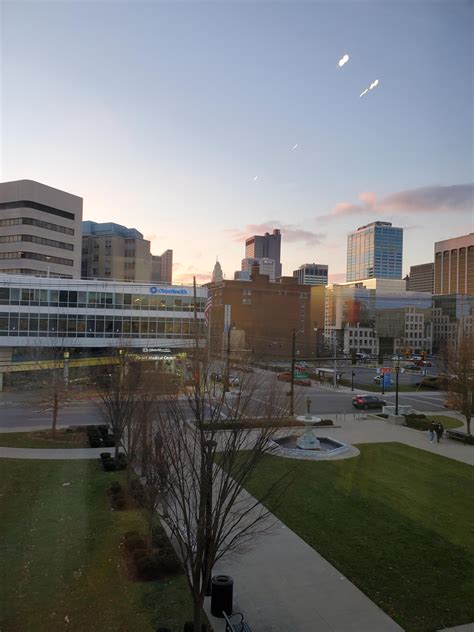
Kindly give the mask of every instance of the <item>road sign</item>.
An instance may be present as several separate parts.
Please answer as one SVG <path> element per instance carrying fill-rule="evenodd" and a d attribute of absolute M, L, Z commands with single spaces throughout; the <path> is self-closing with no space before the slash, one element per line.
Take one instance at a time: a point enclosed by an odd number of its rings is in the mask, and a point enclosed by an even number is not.
<path fill-rule="evenodd" d="M 386 374 L 390 374 L 392 370 L 391 367 L 381 367 L 380 371 L 382 375 Z"/>

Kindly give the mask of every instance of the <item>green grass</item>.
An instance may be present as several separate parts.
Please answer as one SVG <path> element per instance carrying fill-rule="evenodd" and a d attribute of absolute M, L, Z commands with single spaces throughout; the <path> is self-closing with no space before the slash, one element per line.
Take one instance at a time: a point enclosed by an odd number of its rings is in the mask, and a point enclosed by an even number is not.
<path fill-rule="evenodd" d="M 53 439 L 51 431 L 47 430 L 28 432 L 0 433 L 0 446 L 8 447 L 29 448 L 80 448 L 89 447 L 86 432 L 72 433 L 66 433 L 63 429 L 58 429 Z"/>
<path fill-rule="evenodd" d="M 119 546 L 123 532 L 130 530 L 144 530 L 143 518 L 138 511 L 112 512 L 107 505 L 105 491 L 112 480 L 123 480 L 123 473 L 102 473 L 97 461 L 52 461 L 0 459 L 0 629 L 5 632 L 32 630 L 39 632 L 71 631 L 82 632 L 90 630 L 130 632 L 135 630 L 151 632 L 161 625 L 181 632 L 184 622 L 192 617 L 192 606 L 183 575 L 161 582 L 133 582 L 126 578 L 126 568 Z"/>
<path fill-rule="evenodd" d="M 427 414 L 427 418 L 436 422 L 439 421 L 442 423 L 445 429 L 453 429 L 462 427 L 464 425 L 462 421 L 453 417 L 445 415 L 431 415 Z"/>
<path fill-rule="evenodd" d="M 271 506 L 277 516 L 351 580 L 408 632 L 426 632 L 474 621 L 474 549 L 473 526 L 474 520 L 473 467 L 421 450 L 395 443 L 358 446 L 361 452 L 360 457 L 330 462 L 297 461 L 268 456 L 254 473 L 248 486 L 249 491 L 257 495 L 267 488 L 268 484 L 287 471 L 292 478 L 292 483 L 275 506 Z"/>

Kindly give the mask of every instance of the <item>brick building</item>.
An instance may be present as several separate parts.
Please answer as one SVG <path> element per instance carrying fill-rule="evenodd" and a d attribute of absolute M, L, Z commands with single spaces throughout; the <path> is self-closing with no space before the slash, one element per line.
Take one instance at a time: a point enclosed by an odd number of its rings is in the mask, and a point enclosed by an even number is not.
<path fill-rule="evenodd" d="M 298 332 L 296 348 L 298 357 L 303 358 L 315 357 L 316 347 L 316 336 L 314 320 L 311 305 L 311 286 L 299 285 L 293 277 L 282 277 L 271 283 L 269 276 L 260 274 L 258 267 L 252 267 L 250 280 L 224 280 L 207 285 L 213 300 L 210 317 L 211 337 L 211 348 L 214 353 L 220 353 L 226 348 L 227 338 L 224 332 L 229 324 L 231 328 L 231 351 L 243 358 L 254 359 L 278 359 L 285 360 L 291 357 L 292 334 L 293 328 Z"/>

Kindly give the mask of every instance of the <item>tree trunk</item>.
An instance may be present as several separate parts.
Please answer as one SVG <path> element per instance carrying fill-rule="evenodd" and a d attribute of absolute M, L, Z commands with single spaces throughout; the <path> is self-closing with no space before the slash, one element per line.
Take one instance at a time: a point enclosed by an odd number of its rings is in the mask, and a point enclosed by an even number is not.
<path fill-rule="evenodd" d="M 53 411 L 52 430 L 52 434 L 56 434 L 57 424 L 58 412 L 59 404 L 58 400 L 59 398 L 57 393 L 54 393 L 53 398 Z"/>
<path fill-rule="evenodd" d="M 471 423 L 471 418 L 470 416 L 466 416 L 466 420 L 467 430 L 468 435 L 471 435 L 471 431 L 470 427 Z"/>
<path fill-rule="evenodd" d="M 194 624 L 194 632 L 202 632 L 202 605 L 200 597 L 198 597 L 198 602 L 194 602 L 193 622 Z"/>
<path fill-rule="evenodd" d="M 119 452 L 120 441 L 119 437 L 117 433 L 114 433 L 115 450 L 114 455 L 116 460 L 118 458 Z"/>

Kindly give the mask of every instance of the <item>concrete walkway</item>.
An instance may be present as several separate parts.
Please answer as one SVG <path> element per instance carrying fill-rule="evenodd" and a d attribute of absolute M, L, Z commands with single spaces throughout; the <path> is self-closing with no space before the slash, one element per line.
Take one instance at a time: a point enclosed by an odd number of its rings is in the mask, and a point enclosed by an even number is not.
<path fill-rule="evenodd" d="M 251 549 L 223 560 L 216 565 L 214 574 L 228 574 L 234 578 L 234 612 L 242 612 L 250 626 L 256 632 L 392 632 L 402 632 L 402 628 L 397 624 L 353 584 L 304 541 L 280 521 L 274 518 L 275 525 L 270 533 L 256 539 Z M 215 632 L 225 632 L 224 620 L 213 617 L 210 612 L 210 598 L 206 598 L 205 609 Z"/>
<path fill-rule="evenodd" d="M 98 459 L 101 452 L 109 452 L 113 455 L 113 448 L 68 448 L 64 449 L 58 448 L 45 449 L 37 448 L 24 448 L 4 447 L 0 446 L 0 458 L 25 459 L 67 460 L 90 459 Z"/>

